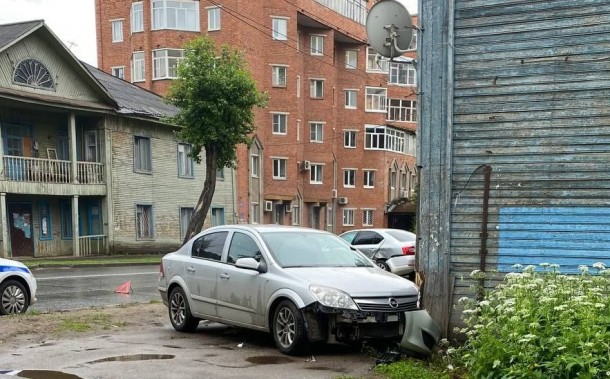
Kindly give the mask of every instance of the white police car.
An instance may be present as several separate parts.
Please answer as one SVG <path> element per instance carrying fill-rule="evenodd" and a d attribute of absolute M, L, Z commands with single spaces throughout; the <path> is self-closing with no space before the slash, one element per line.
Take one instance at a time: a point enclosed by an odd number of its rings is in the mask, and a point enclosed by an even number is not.
<path fill-rule="evenodd" d="M 37 286 L 35 278 L 27 266 L 20 262 L 12 260 L 0 258 L 0 315 L 24 313 L 28 308 L 32 304 L 36 301 L 36 294 Z"/>

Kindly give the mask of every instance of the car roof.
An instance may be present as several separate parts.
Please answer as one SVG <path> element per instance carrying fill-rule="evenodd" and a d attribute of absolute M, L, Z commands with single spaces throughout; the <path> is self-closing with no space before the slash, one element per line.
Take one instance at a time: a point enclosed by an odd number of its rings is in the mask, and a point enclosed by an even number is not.
<path fill-rule="evenodd" d="M 233 225 L 224 225 L 212 227 L 205 230 L 204 232 L 219 230 L 238 230 L 256 232 L 261 234 L 277 232 L 294 232 L 313 233 L 311 232 L 320 233 L 324 233 L 328 234 L 328 232 L 321 230 L 306 227 L 294 226 L 290 226 L 274 224 L 237 224 Z"/>
<path fill-rule="evenodd" d="M 347 233 L 354 232 L 366 231 L 385 232 L 389 232 L 387 231 L 394 232 L 404 232 L 412 234 L 415 234 L 411 232 L 403 229 L 389 228 L 363 228 L 361 229 L 353 229 L 342 233 L 342 235 Z"/>

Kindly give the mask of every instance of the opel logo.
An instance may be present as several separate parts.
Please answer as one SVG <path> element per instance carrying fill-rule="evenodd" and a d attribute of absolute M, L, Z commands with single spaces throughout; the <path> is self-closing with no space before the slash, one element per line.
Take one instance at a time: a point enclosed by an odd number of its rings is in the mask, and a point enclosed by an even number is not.
<path fill-rule="evenodd" d="M 398 306 L 398 301 L 394 298 L 389 298 L 388 302 L 391 308 L 397 308 Z"/>

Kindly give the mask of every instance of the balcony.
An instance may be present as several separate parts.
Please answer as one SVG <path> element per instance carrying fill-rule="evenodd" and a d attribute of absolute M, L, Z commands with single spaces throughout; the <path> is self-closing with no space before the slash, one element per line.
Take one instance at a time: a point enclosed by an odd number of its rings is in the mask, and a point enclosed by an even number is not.
<path fill-rule="evenodd" d="M 60 184 L 104 184 L 104 166 L 102 163 L 90 162 L 76 162 L 76 178 L 73 177 L 70 161 L 53 159 L 47 159 L 13 156 L 3 156 L 3 170 L 1 175 L 2 180 L 22 182 L 30 182 Z"/>

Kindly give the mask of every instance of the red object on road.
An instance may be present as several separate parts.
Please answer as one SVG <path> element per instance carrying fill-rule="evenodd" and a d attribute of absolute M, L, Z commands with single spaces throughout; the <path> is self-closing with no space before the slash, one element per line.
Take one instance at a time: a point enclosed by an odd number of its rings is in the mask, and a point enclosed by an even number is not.
<path fill-rule="evenodd" d="M 118 293 L 125 294 L 129 294 L 133 292 L 131 286 L 131 281 L 128 281 L 116 288 L 115 292 Z"/>

